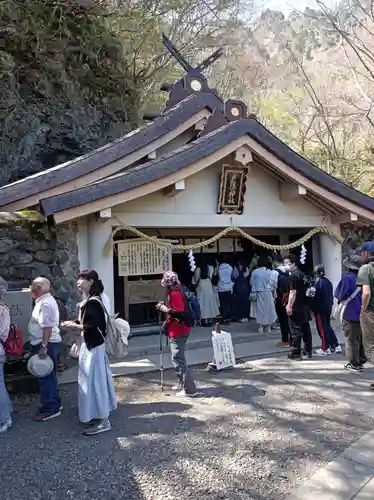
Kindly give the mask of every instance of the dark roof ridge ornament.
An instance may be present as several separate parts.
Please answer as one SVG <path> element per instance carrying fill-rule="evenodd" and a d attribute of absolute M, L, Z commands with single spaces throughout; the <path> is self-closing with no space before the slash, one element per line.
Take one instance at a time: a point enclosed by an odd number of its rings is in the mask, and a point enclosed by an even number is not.
<path fill-rule="evenodd" d="M 230 99 L 225 102 L 220 98 L 216 89 L 211 89 L 208 84 L 202 72 L 220 58 L 223 54 L 223 48 L 221 47 L 195 67 L 190 64 L 167 36 L 163 33 L 163 43 L 165 47 L 186 72 L 184 77 L 172 84 L 163 83 L 161 87 L 161 91 L 169 92 L 169 98 L 165 105 L 164 111 L 165 111 L 176 105 L 193 93 L 202 92 L 209 93 L 215 95 L 222 104 L 216 108 L 199 135 L 200 137 L 207 134 L 229 122 L 247 118 L 247 107 L 243 101 Z"/>
<path fill-rule="evenodd" d="M 188 73 L 192 73 L 201 74 L 204 70 L 210 66 L 223 55 L 223 48 L 221 47 L 212 54 L 203 60 L 198 66 L 194 67 L 185 59 L 181 52 L 177 49 L 169 38 L 163 33 L 162 35 L 163 39 L 163 43 L 165 47 L 182 67 Z"/>
<path fill-rule="evenodd" d="M 169 38 L 164 33 L 162 34 L 164 46 L 182 67 L 186 71 L 186 75 L 184 77 L 172 84 L 163 83 L 160 90 L 169 92 L 169 98 L 165 106 L 164 112 L 177 104 L 194 92 L 207 92 L 212 93 L 218 97 L 218 93 L 216 89 L 209 88 L 207 81 L 202 72 L 222 56 L 223 52 L 223 48 L 222 47 L 218 49 L 212 54 L 203 60 L 201 63 L 194 67 L 185 59 L 181 52 L 177 49 Z"/>

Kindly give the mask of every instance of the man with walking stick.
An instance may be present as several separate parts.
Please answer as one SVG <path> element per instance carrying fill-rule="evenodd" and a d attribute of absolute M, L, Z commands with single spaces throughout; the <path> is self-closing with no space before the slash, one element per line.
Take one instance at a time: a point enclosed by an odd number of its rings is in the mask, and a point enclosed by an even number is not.
<path fill-rule="evenodd" d="M 180 382 L 173 389 L 178 391 L 177 396 L 194 397 L 197 395 L 196 385 L 188 366 L 185 355 L 186 345 L 191 330 L 190 325 L 193 324 L 187 300 L 182 290 L 177 274 L 172 271 L 167 271 L 164 275 L 161 282 L 161 286 L 167 289 L 169 302 L 167 306 L 161 302 L 156 305 L 157 310 L 168 315 L 163 325 L 164 330 L 169 339 L 173 366 Z M 163 355 L 162 336 L 160 332 L 160 357 L 161 387 L 163 391 Z"/>

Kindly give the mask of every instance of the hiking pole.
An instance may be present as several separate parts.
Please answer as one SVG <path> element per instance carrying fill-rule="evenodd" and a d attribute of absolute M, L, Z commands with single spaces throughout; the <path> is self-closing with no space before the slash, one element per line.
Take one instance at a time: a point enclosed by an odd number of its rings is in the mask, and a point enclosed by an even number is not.
<path fill-rule="evenodd" d="M 163 355 L 163 324 L 161 320 L 161 314 L 160 312 L 158 319 L 160 324 L 159 337 L 159 342 L 160 362 L 160 380 L 161 392 L 164 392 L 164 376 Z"/>

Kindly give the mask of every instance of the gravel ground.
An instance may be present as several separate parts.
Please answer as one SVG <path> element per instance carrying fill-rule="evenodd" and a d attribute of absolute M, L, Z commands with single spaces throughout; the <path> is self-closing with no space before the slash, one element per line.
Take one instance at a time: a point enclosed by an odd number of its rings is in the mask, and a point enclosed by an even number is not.
<path fill-rule="evenodd" d="M 164 394 L 160 394 L 157 372 L 116 379 L 119 408 L 112 416 L 112 432 L 95 437 L 84 437 L 76 416 L 76 386 L 64 386 L 63 391 L 65 410 L 60 418 L 42 424 L 33 423 L 29 418 L 36 406 L 38 399 L 22 397 L 14 401 L 15 419 L 13 430 L 0 438 L 0 484 L 4 500 L 52 500 L 73 498 L 77 500 L 266 500 L 282 500 L 308 476 L 332 459 L 373 427 L 373 420 L 348 410 L 315 394 L 302 392 L 299 388 L 269 373 L 251 369 L 248 363 L 233 371 L 213 375 L 200 368 L 194 369 L 203 396 L 192 400 L 180 400 L 170 391 L 174 378 L 172 372 L 166 372 L 167 386 Z"/>

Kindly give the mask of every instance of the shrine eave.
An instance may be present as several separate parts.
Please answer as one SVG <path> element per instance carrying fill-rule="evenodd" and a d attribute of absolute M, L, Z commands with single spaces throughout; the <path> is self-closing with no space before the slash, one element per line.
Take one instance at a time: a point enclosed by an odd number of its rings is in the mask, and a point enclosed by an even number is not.
<path fill-rule="evenodd" d="M 43 212 L 47 216 L 51 216 L 63 211 L 105 199 L 140 187 L 171 175 L 214 154 L 245 135 L 248 139 L 248 144 L 255 152 L 256 144 L 271 156 L 273 163 L 281 163 L 305 179 L 322 188 L 322 198 L 329 199 L 328 193 L 333 193 L 335 199 L 348 200 L 343 204 L 349 209 L 359 207 L 363 208 L 362 215 L 370 220 L 374 220 L 374 199 L 361 193 L 328 174 L 298 154 L 275 136 L 257 121 L 253 119 L 243 119 L 229 123 L 214 131 L 160 158 L 146 163 L 142 165 L 129 168 L 124 172 L 85 187 L 41 200 L 40 204 Z"/>
<path fill-rule="evenodd" d="M 12 210 L 28 207 L 38 203 L 41 193 L 56 188 L 66 183 L 66 191 L 72 188 L 72 180 L 74 184 L 73 188 L 83 186 L 89 182 L 93 182 L 108 175 L 104 167 L 141 150 L 181 126 L 205 108 L 211 113 L 216 109 L 222 109 L 223 103 L 218 97 L 209 92 L 199 92 L 191 95 L 167 111 L 153 122 L 126 135 L 94 151 L 73 160 L 7 185 L 0 187 L 0 206 Z M 84 181 L 79 179 L 85 176 L 91 177 Z M 25 199 L 24 207 L 20 202 Z M 102 176 L 99 169 L 103 169 Z M 110 172 L 110 176 L 116 172 Z"/>

